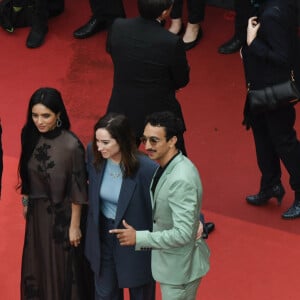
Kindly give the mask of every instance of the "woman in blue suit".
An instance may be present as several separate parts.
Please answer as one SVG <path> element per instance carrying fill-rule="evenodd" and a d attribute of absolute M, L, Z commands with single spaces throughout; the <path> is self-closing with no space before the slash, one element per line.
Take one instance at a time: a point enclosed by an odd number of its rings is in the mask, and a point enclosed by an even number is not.
<path fill-rule="evenodd" d="M 151 300 L 155 298 L 155 285 L 151 272 L 151 252 L 147 251 L 136 252 L 134 247 L 121 247 L 115 235 L 108 234 L 110 229 L 122 227 L 122 220 L 125 219 L 140 230 L 152 230 L 152 208 L 149 190 L 152 177 L 157 167 L 155 163 L 145 156 L 138 153 L 135 142 L 135 138 L 130 128 L 128 120 L 124 115 L 110 113 L 101 118 L 95 125 L 93 142 L 88 145 L 87 152 L 87 161 L 89 181 L 89 209 L 87 221 L 85 252 L 94 273 L 95 285 L 95 300 L 102 300 L 106 299 L 115 300 L 123 299 L 123 288 L 130 288 L 130 299 Z"/>

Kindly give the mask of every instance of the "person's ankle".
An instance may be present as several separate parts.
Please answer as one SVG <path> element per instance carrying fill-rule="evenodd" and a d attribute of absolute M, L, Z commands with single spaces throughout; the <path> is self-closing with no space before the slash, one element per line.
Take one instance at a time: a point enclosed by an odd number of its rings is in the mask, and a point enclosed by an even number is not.
<path fill-rule="evenodd" d="M 173 33 L 175 34 L 179 34 L 178 33 L 181 29 L 182 25 L 182 21 L 179 17 L 178 19 L 171 19 L 171 24 L 168 30 Z"/>

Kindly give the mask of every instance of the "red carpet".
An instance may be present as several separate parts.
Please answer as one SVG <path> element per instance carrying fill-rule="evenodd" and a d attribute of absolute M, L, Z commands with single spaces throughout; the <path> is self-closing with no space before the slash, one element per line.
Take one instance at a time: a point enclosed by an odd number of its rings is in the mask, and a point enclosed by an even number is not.
<path fill-rule="evenodd" d="M 266 207 L 252 207 L 246 204 L 244 198 L 246 194 L 258 191 L 259 177 L 251 133 L 244 130 L 241 125 L 245 86 L 242 66 L 239 54 L 229 55 L 219 55 L 216 48 L 231 36 L 233 31 L 233 15 L 220 8 L 208 7 L 206 17 L 203 25 L 204 37 L 199 46 L 187 53 L 191 68 L 191 83 L 177 94 L 182 105 L 188 129 L 186 136 L 188 154 L 199 168 L 204 187 L 204 200 L 203 207 L 207 220 L 215 221 L 217 228 L 208 241 L 212 253 L 211 260 L 211 271 L 202 282 L 197 299 L 210 300 L 298 300 L 300 292 L 299 278 L 300 220 L 284 221 L 280 219 L 280 215 L 294 200 L 288 184 L 287 172 L 283 171 L 283 182 L 287 190 L 282 206 L 278 207 L 272 202 Z M 17 164 L 19 152 L 20 130 L 24 122 L 28 100 L 34 90 L 41 86 L 53 86 L 61 91 L 71 118 L 73 131 L 78 134 L 85 144 L 89 141 L 95 120 L 104 113 L 110 95 L 113 71 L 110 58 L 105 52 L 105 32 L 86 40 L 73 40 L 72 31 L 87 20 L 90 15 L 88 1 L 74 0 L 66 0 L 66 10 L 64 14 L 50 21 L 50 28 L 45 45 L 38 49 L 32 50 L 25 47 L 28 28 L 16 30 L 14 34 L 9 34 L 1 30 L 0 64 L 1 90 L 0 113 L 3 129 L 4 159 L 3 190 L 0 206 L 0 299 L 19 300 L 19 288 L 20 266 L 24 225 L 19 197 L 14 188 L 17 181 Z M 124 0 L 128 17 L 136 16 L 135 0 Z M 298 132 L 300 128 L 298 121 L 297 126 Z"/>

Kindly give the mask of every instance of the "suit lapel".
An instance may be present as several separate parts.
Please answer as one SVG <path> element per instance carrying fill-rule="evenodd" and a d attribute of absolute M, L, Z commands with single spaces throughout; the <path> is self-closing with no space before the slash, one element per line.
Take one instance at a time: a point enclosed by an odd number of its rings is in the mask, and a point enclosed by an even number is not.
<path fill-rule="evenodd" d="M 153 212 L 155 208 L 155 204 L 157 197 L 157 196 L 161 189 L 163 188 L 166 181 L 168 177 L 168 174 L 170 174 L 177 163 L 179 161 L 182 159 L 182 155 L 180 152 L 170 163 L 167 167 L 165 171 L 163 173 L 157 184 L 154 195 L 153 196 Z M 151 195 L 152 197 L 152 193 L 151 191 Z M 153 180 L 152 181 L 153 183 Z"/>
<path fill-rule="evenodd" d="M 95 222 L 97 223 L 99 222 L 101 206 L 100 208 L 100 188 L 102 181 L 104 171 L 105 167 L 105 163 L 104 165 L 101 169 L 100 172 L 96 172 L 95 170 L 96 176 L 96 187 L 94 191 L 95 195 L 94 196 L 95 201 L 94 204 L 94 211 L 96 212 L 95 217 Z"/>
<path fill-rule="evenodd" d="M 116 215 L 115 220 L 115 224 L 117 227 L 120 222 L 121 222 L 129 203 L 133 195 L 136 186 L 136 182 L 130 178 L 125 178 L 122 183 L 119 198 Z"/>

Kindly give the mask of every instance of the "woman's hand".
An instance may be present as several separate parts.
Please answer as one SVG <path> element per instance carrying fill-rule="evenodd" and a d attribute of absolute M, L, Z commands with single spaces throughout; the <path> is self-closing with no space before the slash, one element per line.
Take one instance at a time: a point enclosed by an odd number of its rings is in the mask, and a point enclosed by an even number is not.
<path fill-rule="evenodd" d="M 71 245 L 76 247 L 79 246 L 80 242 L 82 236 L 81 231 L 79 227 L 70 226 L 69 231 L 69 237 L 70 243 Z"/>
<path fill-rule="evenodd" d="M 28 195 L 22 195 L 22 200 L 21 200 L 23 207 L 23 217 L 26 219 L 28 209 L 29 197 Z"/>
<path fill-rule="evenodd" d="M 80 243 L 81 238 L 82 236 L 80 228 L 81 209 L 81 205 L 76 204 L 72 203 L 72 212 L 70 225 L 69 230 L 69 236 L 70 244 L 73 246 L 77 247 Z"/>
<path fill-rule="evenodd" d="M 28 208 L 28 206 L 23 206 L 23 215 L 25 219 L 26 219 Z"/>
<path fill-rule="evenodd" d="M 258 31 L 260 27 L 260 22 L 259 24 L 258 19 L 255 15 L 254 17 L 249 18 L 248 22 L 247 33 L 247 45 L 249 46 L 253 41 L 256 38 L 257 34 Z"/>

